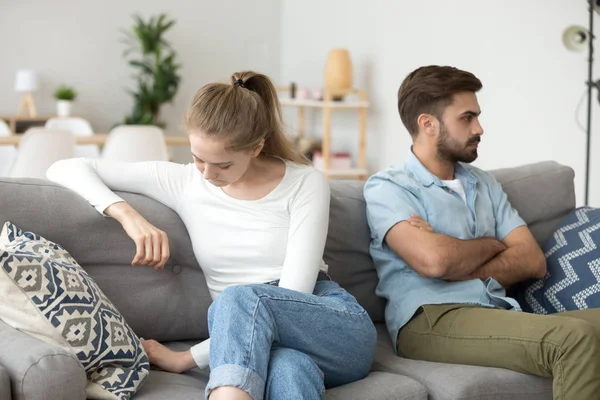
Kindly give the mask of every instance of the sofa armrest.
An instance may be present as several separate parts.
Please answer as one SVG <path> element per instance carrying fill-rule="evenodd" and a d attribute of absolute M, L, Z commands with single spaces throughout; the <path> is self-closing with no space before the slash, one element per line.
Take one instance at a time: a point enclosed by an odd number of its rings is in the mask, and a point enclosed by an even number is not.
<path fill-rule="evenodd" d="M 58 347 L 48 344 L 15 329 L 0 320 L 0 364 L 7 373 L 10 383 L 9 392 L 12 396 L 12 400 L 39 399 L 70 399 L 77 400 L 86 398 L 87 377 L 82 365 L 75 356 Z M 2 371 L 0 371 L 0 398 L 4 399 L 3 391 Z"/>
<path fill-rule="evenodd" d="M 11 396 L 11 392 L 9 375 L 7 369 L 0 365 L 0 399 L 6 399 L 10 400 L 12 398 Z"/>

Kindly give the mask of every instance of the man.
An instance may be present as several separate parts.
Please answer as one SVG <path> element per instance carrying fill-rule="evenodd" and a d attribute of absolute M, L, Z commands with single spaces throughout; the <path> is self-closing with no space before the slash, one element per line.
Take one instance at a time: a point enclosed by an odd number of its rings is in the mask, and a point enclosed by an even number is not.
<path fill-rule="evenodd" d="M 511 206 L 501 187 L 492 176 L 469 164 L 476 159 L 483 130 L 479 121 L 480 109 L 476 95 L 483 85 L 473 74 L 451 67 L 429 66 L 416 69 L 405 78 L 397 94 L 400 118 L 414 140 L 404 165 L 396 165 L 371 177 L 364 190 L 372 239 L 371 250 L 379 275 L 378 294 L 387 299 L 386 320 L 389 332 L 400 356 L 429 361 L 497 367 L 553 378 L 554 399 L 600 399 L 600 310 L 575 311 L 546 316 L 523 313 L 514 299 L 507 297 L 504 288 L 526 279 L 543 277 L 546 272 L 545 258 L 525 223 Z"/>

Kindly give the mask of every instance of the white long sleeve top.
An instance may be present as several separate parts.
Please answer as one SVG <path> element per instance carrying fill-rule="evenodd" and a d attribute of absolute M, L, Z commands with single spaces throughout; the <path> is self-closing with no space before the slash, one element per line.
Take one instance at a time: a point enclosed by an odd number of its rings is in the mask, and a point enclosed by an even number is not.
<path fill-rule="evenodd" d="M 47 170 L 47 178 L 72 190 L 84 198 L 102 214 L 110 205 L 124 200 L 112 190 L 139 193 L 159 201 L 178 213 L 189 233 L 196 258 L 203 270 L 211 296 L 214 300 L 227 286 L 268 282 L 279 279 L 279 286 L 307 293 L 312 293 L 318 272 L 329 270 L 322 259 L 328 228 L 330 195 L 329 186 L 324 176 L 315 168 L 286 161 L 286 170 L 282 181 L 266 196 L 258 200 L 241 200 L 230 197 L 219 188 L 209 183 L 192 163 L 186 165 L 167 162 L 148 162 L 128 163 L 80 158 L 58 161 Z M 200 368 L 208 366 L 209 339 L 191 348 L 193 358 Z"/>

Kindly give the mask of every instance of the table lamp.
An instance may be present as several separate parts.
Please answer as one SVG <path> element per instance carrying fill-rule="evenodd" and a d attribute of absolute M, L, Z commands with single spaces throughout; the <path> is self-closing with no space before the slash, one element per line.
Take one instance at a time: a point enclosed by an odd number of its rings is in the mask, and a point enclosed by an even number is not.
<path fill-rule="evenodd" d="M 17 71 L 14 87 L 15 91 L 22 94 L 19 107 L 17 112 L 17 116 L 21 116 L 22 113 L 28 112 L 28 116 L 32 118 L 36 117 L 36 110 L 33 98 L 32 93 L 38 90 L 39 84 L 37 76 L 33 70 L 27 69 L 22 69 Z"/>

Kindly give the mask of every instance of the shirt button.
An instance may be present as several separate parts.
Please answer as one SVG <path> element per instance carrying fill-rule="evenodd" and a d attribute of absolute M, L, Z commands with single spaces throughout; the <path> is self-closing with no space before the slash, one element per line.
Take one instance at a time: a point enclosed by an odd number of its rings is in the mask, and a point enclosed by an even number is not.
<path fill-rule="evenodd" d="M 175 274 L 180 274 L 182 270 L 182 267 L 180 265 L 176 264 L 172 266 L 172 272 Z"/>

